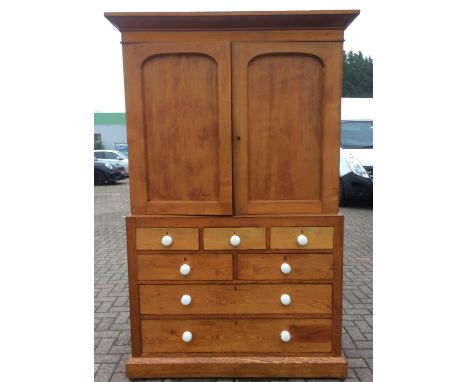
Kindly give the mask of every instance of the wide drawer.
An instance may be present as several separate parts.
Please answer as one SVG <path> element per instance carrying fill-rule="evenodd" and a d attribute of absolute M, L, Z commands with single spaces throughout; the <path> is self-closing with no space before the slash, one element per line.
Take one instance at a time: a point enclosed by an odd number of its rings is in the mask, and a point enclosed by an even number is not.
<path fill-rule="evenodd" d="M 197 228 L 169 228 L 136 228 L 136 250 L 199 250 L 199 236 Z M 165 235 L 169 237 L 171 242 L 170 245 L 163 245 L 162 240 Z"/>
<path fill-rule="evenodd" d="M 203 231 L 204 249 L 209 250 L 219 250 L 234 249 L 234 250 L 262 249 L 266 249 L 266 229 L 263 227 L 237 227 L 233 228 L 204 228 Z M 231 240 L 232 236 L 237 236 L 240 242 L 238 245 L 232 245 Z"/>
<path fill-rule="evenodd" d="M 143 281 L 148 280 L 174 280 L 178 281 L 191 280 L 232 280 L 233 275 L 232 268 L 232 256 L 229 254 L 207 254 L 193 255 L 171 254 L 162 254 L 158 255 L 141 255 L 137 256 L 137 261 L 138 279 Z"/>
<path fill-rule="evenodd" d="M 334 227 L 271 227 L 271 249 L 333 249 L 333 241 Z M 307 244 L 300 245 L 297 238 L 302 235 L 305 236 Z"/>
<path fill-rule="evenodd" d="M 190 285 L 140 285 L 140 314 L 288 314 L 292 313 L 313 314 L 330 314 L 332 310 L 332 285 L 326 284 L 266 284 L 216 285 Z M 283 305 L 281 295 L 288 295 L 291 301 L 289 305 Z M 189 305 L 182 305 L 182 298 L 185 294 L 191 297 Z"/>
<path fill-rule="evenodd" d="M 271 353 L 281 352 L 288 353 L 332 352 L 332 319 L 326 319 L 200 319 L 156 320 L 142 319 L 141 324 L 141 331 L 142 353 L 200 352 Z M 290 342 L 283 342 L 281 338 L 281 331 L 288 331 L 290 335 Z M 190 342 L 184 342 L 183 337 L 184 332 L 190 332 L 191 336 Z"/>
<path fill-rule="evenodd" d="M 238 254 L 237 259 L 237 275 L 239 280 L 331 280 L 333 276 L 333 254 Z"/>

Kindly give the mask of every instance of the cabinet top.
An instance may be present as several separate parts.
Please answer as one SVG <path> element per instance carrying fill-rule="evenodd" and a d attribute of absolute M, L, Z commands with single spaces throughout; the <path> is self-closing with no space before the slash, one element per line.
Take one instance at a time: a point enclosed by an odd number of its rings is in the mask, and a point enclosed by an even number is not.
<path fill-rule="evenodd" d="M 107 12 L 103 15 L 120 31 L 192 30 L 247 30 L 292 29 L 346 29 L 349 25 L 359 14 L 359 10 L 319 10 L 315 11 L 267 11 L 245 12 L 141 12 Z"/>

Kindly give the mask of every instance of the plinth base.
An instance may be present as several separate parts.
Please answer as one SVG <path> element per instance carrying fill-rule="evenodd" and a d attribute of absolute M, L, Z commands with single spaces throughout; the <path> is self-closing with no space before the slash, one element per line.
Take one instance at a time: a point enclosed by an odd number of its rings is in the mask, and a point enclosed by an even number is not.
<path fill-rule="evenodd" d="M 162 357 L 156 358 L 130 357 L 126 365 L 126 371 L 128 378 L 154 378 L 171 377 L 175 378 L 192 377 L 323 377 L 343 379 L 347 377 L 347 364 L 344 357 L 183 357 Z"/>

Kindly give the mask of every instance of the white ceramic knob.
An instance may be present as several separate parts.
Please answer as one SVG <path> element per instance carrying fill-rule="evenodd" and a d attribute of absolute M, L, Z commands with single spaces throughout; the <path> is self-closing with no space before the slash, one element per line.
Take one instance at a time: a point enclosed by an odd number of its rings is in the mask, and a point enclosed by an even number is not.
<path fill-rule="evenodd" d="M 291 267 L 288 263 L 285 263 L 281 264 L 281 272 L 284 274 L 289 274 L 291 271 Z"/>
<path fill-rule="evenodd" d="M 289 342 L 291 339 L 291 335 L 289 331 L 285 330 L 282 330 L 280 336 L 281 336 L 281 340 L 284 342 Z"/>
<path fill-rule="evenodd" d="M 297 238 L 297 243 L 301 246 L 306 246 L 308 243 L 308 239 L 304 234 L 300 234 Z"/>
<path fill-rule="evenodd" d="M 189 264 L 184 263 L 180 268 L 180 272 L 183 276 L 187 276 L 191 272 L 191 268 Z"/>
<path fill-rule="evenodd" d="M 287 294 L 282 294 L 280 298 L 281 303 L 284 305 L 290 305 L 291 303 L 291 297 Z"/>
<path fill-rule="evenodd" d="M 182 336 L 183 341 L 187 343 L 190 342 L 191 342 L 192 338 L 192 333 L 189 331 L 184 331 L 183 335 Z"/>
<path fill-rule="evenodd" d="M 191 296 L 187 294 L 184 294 L 181 299 L 181 304 L 185 306 L 187 306 L 191 304 Z"/>
<path fill-rule="evenodd" d="M 239 236 L 234 234 L 234 235 L 231 236 L 230 241 L 231 245 L 235 247 L 236 247 L 240 245 L 240 238 Z"/>
<path fill-rule="evenodd" d="M 173 241 L 172 237 L 170 235 L 166 235 L 161 239 L 161 243 L 164 247 L 168 247 L 172 245 Z"/>

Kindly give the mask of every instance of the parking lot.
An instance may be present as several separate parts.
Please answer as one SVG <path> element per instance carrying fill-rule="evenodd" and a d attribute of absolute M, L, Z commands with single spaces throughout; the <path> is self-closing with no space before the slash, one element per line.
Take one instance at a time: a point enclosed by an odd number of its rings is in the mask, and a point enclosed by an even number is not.
<path fill-rule="evenodd" d="M 128 300 L 126 246 L 124 216 L 129 213 L 129 193 L 128 179 L 113 185 L 95 186 L 95 363 L 95 381 L 128 381 L 125 375 L 125 363 L 130 353 L 130 329 Z M 349 366 L 348 381 L 372 381 L 372 244 L 373 210 L 368 207 L 349 207 L 340 209 L 345 216 L 345 234 L 343 344 L 344 353 L 348 360 Z M 335 381 L 333 380 L 313 379 L 310 381 Z M 298 379 L 290 379 L 290 381 L 305 381 Z"/>

